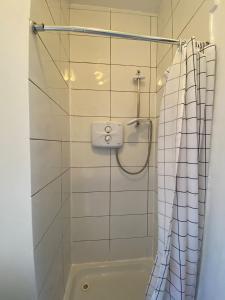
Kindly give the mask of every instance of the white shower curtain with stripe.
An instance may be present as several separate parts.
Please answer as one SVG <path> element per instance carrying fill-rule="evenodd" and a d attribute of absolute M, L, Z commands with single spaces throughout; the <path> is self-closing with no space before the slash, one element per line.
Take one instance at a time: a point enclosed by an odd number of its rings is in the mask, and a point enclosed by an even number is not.
<path fill-rule="evenodd" d="M 203 48 L 201 43 L 197 43 L 193 38 L 177 51 L 173 63 L 170 68 L 161 105 L 158 140 L 158 251 L 146 294 L 146 300 L 190 300 L 195 298 L 203 234 L 209 157 L 213 110 L 214 87 L 215 77 L 215 45 L 209 45 Z"/>

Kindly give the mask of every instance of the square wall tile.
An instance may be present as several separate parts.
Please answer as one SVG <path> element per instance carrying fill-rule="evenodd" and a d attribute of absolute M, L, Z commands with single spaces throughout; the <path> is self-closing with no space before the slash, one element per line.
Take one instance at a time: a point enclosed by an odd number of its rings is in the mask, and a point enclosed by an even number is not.
<path fill-rule="evenodd" d="M 112 90 L 111 95 L 111 116 L 114 117 L 130 117 L 135 118 L 137 114 L 137 93 L 135 92 L 113 92 Z M 148 93 L 141 93 L 140 102 L 141 100 L 140 111 L 140 116 L 143 117 L 148 117 L 149 115 L 149 102 L 150 94 Z"/>
<path fill-rule="evenodd" d="M 49 226 L 52 222 L 54 218 L 58 213 L 61 206 L 61 182 L 60 178 L 54 181 L 48 185 L 36 195 L 32 197 L 32 213 L 33 227 L 33 231 L 34 247 L 36 246 L 46 232 Z"/>
<path fill-rule="evenodd" d="M 58 215 L 54 220 L 47 232 L 44 236 L 40 243 L 38 245 L 34 250 L 34 254 L 35 268 L 37 288 L 39 294 L 48 276 L 48 272 L 50 268 L 53 263 L 57 253 L 60 244 L 62 240 L 62 224 L 60 219 Z"/>
<path fill-rule="evenodd" d="M 147 187 L 148 173 L 145 169 L 141 174 L 135 176 L 131 175 L 129 175 L 124 172 L 118 167 L 112 167 L 111 170 L 111 190 L 114 191 L 133 190 L 147 190 Z M 131 171 L 135 171 L 138 169 L 134 167 L 129 167 L 130 172 Z"/>
<path fill-rule="evenodd" d="M 109 200 L 110 196 L 109 192 L 93 192 L 89 193 L 72 193 L 71 204 L 71 216 L 74 217 L 95 216 L 101 216 L 108 215 L 109 213 Z"/>
<path fill-rule="evenodd" d="M 101 91 L 79 90 L 71 90 L 71 112 L 70 110 L 71 115 L 84 116 L 110 116 L 110 92 L 108 91 Z"/>
<path fill-rule="evenodd" d="M 112 12 L 111 17 L 111 29 L 117 31 L 122 31 L 136 34 L 149 35 L 150 35 L 150 17 L 144 15 L 132 13 L 114 12 Z"/>
<path fill-rule="evenodd" d="M 107 239 L 109 238 L 109 219 L 108 215 L 103 217 L 93 217 L 73 218 L 71 220 L 71 227 L 72 241 L 98 240 Z"/>
<path fill-rule="evenodd" d="M 120 39 L 112 39 L 111 42 L 111 63 L 113 64 L 126 65 L 145 66 L 150 67 L 150 43 L 148 42 L 136 41 L 132 40 Z"/>
<path fill-rule="evenodd" d="M 80 35 L 70 35 L 70 60 L 73 62 L 81 62 L 102 63 L 106 63 L 106 64 L 110 63 L 110 39 L 105 37 L 82 36 Z"/>
<path fill-rule="evenodd" d="M 123 191 L 121 192 L 112 192 L 111 195 L 111 214 L 114 215 L 137 214 L 143 214 L 147 212 L 147 201 L 148 195 L 147 191 Z"/>
<path fill-rule="evenodd" d="M 141 81 L 140 88 L 141 86 L 141 92 L 149 92 L 150 76 L 150 68 L 145 67 L 127 66 L 112 65 L 111 68 L 111 89 L 115 91 L 135 91 L 136 93 L 137 88 L 137 84 L 133 79 L 139 69 L 141 72 L 141 74 L 145 76 L 145 79 Z"/>
<path fill-rule="evenodd" d="M 71 252 L 72 258 L 72 263 L 93 262 L 101 261 L 105 261 L 109 259 L 109 241 L 103 240 L 101 241 L 94 241 L 74 242 L 72 244 L 72 248 Z"/>
<path fill-rule="evenodd" d="M 54 101 L 53 101 L 37 87 L 33 83 L 29 82 L 29 98 L 30 120 L 30 138 L 48 139 L 61 140 L 61 126 L 62 116 L 64 113 Z"/>
<path fill-rule="evenodd" d="M 110 118 L 98 117 L 79 117 L 71 116 L 71 127 L 70 129 L 71 141 L 90 142 L 91 142 L 91 126 L 93 122 L 104 121 L 108 121 L 109 119 Z"/>
<path fill-rule="evenodd" d="M 102 167 L 100 168 L 72 168 L 71 170 L 72 182 L 72 192 L 82 192 L 101 191 L 109 191 L 110 179 L 110 168 L 108 167 Z"/>
<path fill-rule="evenodd" d="M 110 166 L 110 149 L 104 148 L 93 147 L 91 143 L 72 142 L 71 145 L 71 167 L 95 167 Z"/>
<path fill-rule="evenodd" d="M 143 215 L 133 215 L 115 216 L 111 216 L 110 221 L 110 237 L 111 239 L 122 238 L 143 237 L 147 235 L 147 215 L 145 214 Z"/>
<path fill-rule="evenodd" d="M 102 90 L 110 90 L 110 67 L 109 65 L 99 64 L 77 63 L 72 63 L 70 64 L 71 70 L 70 68 L 71 76 L 71 88 L 73 89 L 77 89 Z"/>
<path fill-rule="evenodd" d="M 31 140 L 30 144 L 31 150 L 31 176 L 32 194 L 33 194 L 46 185 L 60 174 L 61 170 L 61 142 L 49 141 Z"/>
<path fill-rule="evenodd" d="M 123 166 L 143 166 L 145 163 L 148 151 L 148 144 L 146 143 L 124 143 L 123 147 L 119 150 L 119 155 L 120 161 Z M 118 164 L 116 158 L 116 152 L 113 148 L 112 152 L 111 165 L 114 166 L 118 166 Z M 154 152 L 150 153 L 153 154 L 153 153 Z"/>
<path fill-rule="evenodd" d="M 140 238 L 120 239 L 115 239 L 110 241 L 111 249 L 111 251 L 110 256 L 112 260 L 117 260 L 126 259 L 139 258 L 151 256 L 149 249 L 151 249 L 152 245 L 152 240 L 151 238 L 143 237 L 145 238 Z"/>
<path fill-rule="evenodd" d="M 74 8 L 70 9 L 70 24 L 73 25 L 81 26 L 86 27 L 91 27 L 105 29 L 110 29 L 110 12 L 108 11 L 93 10 L 77 9 L 72 9 Z"/>

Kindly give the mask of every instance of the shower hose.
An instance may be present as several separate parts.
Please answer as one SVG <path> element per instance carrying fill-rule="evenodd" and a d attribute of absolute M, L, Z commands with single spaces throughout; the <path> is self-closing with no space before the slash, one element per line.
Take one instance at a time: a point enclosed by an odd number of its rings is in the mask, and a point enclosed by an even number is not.
<path fill-rule="evenodd" d="M 152 131 L 152 122 L 149 118 L 148 138 L 148 150 L 146 160 L 144 165 L 140 170 L 133 172 L 129 171 L 124 167 L 122 165 L 119 158 L 119 149 L 116 149 L 116 159 L 119 166 L 124 172 L 130 175 L 137 175 L 143 172 L 148 165 L 148 164 L 150 157 L 151 149 Z"/>

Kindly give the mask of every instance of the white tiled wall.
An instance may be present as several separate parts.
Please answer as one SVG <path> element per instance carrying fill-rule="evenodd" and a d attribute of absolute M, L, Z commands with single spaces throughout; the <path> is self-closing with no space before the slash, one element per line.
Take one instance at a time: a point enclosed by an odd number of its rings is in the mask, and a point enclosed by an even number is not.
<path fill-rule="evenodd" d="M 37 35 L 30 33 L 30 69 L 29 76 L 30 120 L 30 133 L 32 200 L 34 256 L 35 260 L 37 295 L 39 300 L 62 300 L 71 262 L 70 257 L 70 183 L 69 106 L 69 89 L 67 80 L 69 79 L 69 38 L 68 34 L 48 33 L 41 33 Z M 32 21 L 50 24 L 69 24 L 69 4 L 67 0 L 32 0 L 30 17 Z"/>
<path fill-rule="evenodd" d="M 120 170 L 116 162 L 114 150 L 92 148 L 90 131 L 92 122 L 100 120 L 118 120 L 125 124 L 136 116 L 136 86 L 133 81 L 133 77 L 139 69 L 145 77 L 145 81 L 141 85 L 141 116 L 156 119 L 156 46 L 149 43 L 128 40 L 78 34 L 72 34 L 70 46 L 71 76 L 71 101 L 70 105 L 71 123 L 71 166 L 72 198 L 71 203 L 72 263 L 114 259 L 121 259 L 141 257 L 152 255 L 153 242 L 153 210 L 155 175 L 155 143 L 152 146 L 152 153 L 149 168 L 140 175 L 132 176 L 126 174 Z M 131 13 L 110 9 L 83 7 L 79 5 L 71 7 L 70 14 L 70 24 L 75 25 L 95 27 L 151 35 L 157 35 L 157 17 L 138 13 Z M 125 144 L 120 154 L 122 163 L 131 170 L 135 170 L 144 164 L 147 153 L 147 127 L 143 126 L 137 130 L 133 127 L 125 127 Z M 152 138 L 155 142 L 155 133 Z"/>
<path fill-rule="evenodd" d="M 158 18 L 158 32 L 159 36 L 164 36 L 179 39 L 188 39 L 194 36 L 201 41 L 209 41 L 209 6 L 211 2 L 210 0 L 162 0 Z M 177 48 L 176 46 L 172 47 L 168 45 L 158 45 L 157 58 L 157 108 L 156 113 L 159 118 L 160 103 L 162 98 L 163 92 L 163 88 L 161 88 L 161 85 L 158 85 L 159 81 L 165 82 L 165 80 L 163 75 L 165 71 L 171 64 Z M 156 217 L 154 224 L 158 224 L 157 223 Z M 154 245 L 158 244 L 155 241 Z M 155 210 L 155 218 L 156 216 L 156 212 Z M 155 232 L 158 230 L 155 228 Z M 154 253 L 156 250 L 154 248 Z M 157 235 L 154 236 L 157 238 Z"/>

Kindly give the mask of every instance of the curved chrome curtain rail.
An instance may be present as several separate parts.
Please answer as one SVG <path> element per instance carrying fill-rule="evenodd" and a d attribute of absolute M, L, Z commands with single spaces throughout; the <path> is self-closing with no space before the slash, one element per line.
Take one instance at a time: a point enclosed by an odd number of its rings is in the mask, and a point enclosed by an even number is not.
<path fill-rule="evenodd" d="M 153 42 L 168 44 L 179 45 L 186 43 L 179 40 L 161 37 L 151 36 L 141 35 L 137 35 L 135 34 L 116 31 L 100 29 L 96 28 L 92 28 L 76 26 L 61 26 L 53 25 L 49 26 L 44 24 L 37 24 L 33 23 L 32 27 L 33 33 L 49 31 L 68 32 L 74 32 L 81 33 L 98 35 L 105 36 L 128 39 Z"/>

